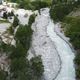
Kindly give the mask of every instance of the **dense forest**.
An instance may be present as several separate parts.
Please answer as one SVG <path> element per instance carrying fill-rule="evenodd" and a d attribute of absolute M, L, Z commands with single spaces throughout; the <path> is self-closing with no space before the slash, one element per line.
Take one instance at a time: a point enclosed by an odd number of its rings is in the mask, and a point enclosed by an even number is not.
<path fill-rule="evenodd" d="M 11 0 L 9 1 L 18 3 L 18 7 L 21 8 L 34 10 L 38 10 L 42 8 L 49 7 L 51 4 L 51 0 Z"/>

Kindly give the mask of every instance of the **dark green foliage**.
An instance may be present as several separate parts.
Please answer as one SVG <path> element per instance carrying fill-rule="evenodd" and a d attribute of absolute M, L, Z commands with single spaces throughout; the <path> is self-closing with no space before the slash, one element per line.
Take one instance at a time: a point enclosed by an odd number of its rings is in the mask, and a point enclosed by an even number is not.
<path fill-rule="evenodd" d="M 34 21 L 35 23 L 35 19 L 36 15 L 34 14 L 32 14 L 29 19 L 28 25 L 31 26 Z"/>
<path fill-rule="evenodd" d="M 42 8 L 48 7 L 49 6 L 47 2 L 45 1 L 38 0 L 36 1 L 31 2 L 31 5 L 35 7 L 35 8 L 33 9 L 38 10 Z"/>
<path fill-rule="evenodd" d="M 76 56 L 74 61 L 76 65 L 80 66 L 80 54 L 79 52 Z"/>
<path fill-rule="evenodd" d="M 31 66 L 29 66 L 29 62 L 26 58 L 22 57 L 18 57 L 20 58 L 14 58 L 11 63 L 11 67 L 10 71 L 12 72 L 21 71 L 22 72 L 27 71 L 27 68 Z M 16 52 L 16 54 L 17 54 L 17 53 Z"/>
<path fill-rule="evenodd" d="M 13 47 L 12 54 L 11 52 L 10 57 L 11 59 L 23 57 L 28 56 L 26 55 L 26 51 L 23 47 L 22 44 L 18 43 L 17 45 L 16 43 L 16 47 Z"/>
<path fill-rule="evenodd" d="M 5 71 L 1 70 L 0 71 L 0 80 L 6 80 L 7 74 Z"/>
<path fill-rule="evenodd" d="M 79 6 L 80 6 L 80 1 L 70 0 L 53 0 L 53 4 L 51 8 L 50 13 L 51 18 L 55 21 L 62 21 L 65 17 L 67 15 L 74 9 Z"/>
<path fill-rule="evenodd" d="M 37 0 L 33 1 L 27 0 L 17 0 L 15 1 L 19 4 L 19 8 L 29 9 L 34 10 L 39 10 L 40 8 L 44 8 L 50 6 L 48 2 L 46 1 Z"/>
<path fill-rule="evenodd" d="M 76 79 L 80 79 L 80 68 L 79 66 L 76 70 Z"/>
<path fill-rule="evenodd" d="M 30 67 L 29 61 L 25 58 L 23 57 L 19 57 L 21 58 L 16 59 L 18 58 L 15 58 L 12 60 L 10 68 L 12 68 L 10 70 L 12 74 L 11 80 L 13 79 L 18 80 L 24 80 L 22 79 L 27 80 L 31 80 L 32 79 L 31 75 L 32 77 L 32 71 Z"/>
<path fill-rule="evenodd" d="M 75 48 L 76 49 L 80 49 L 80 17 L 70 18 L 72 17 L 67 17 L 65 21 L 68 25 L 69 23 L 69 25 L 70 26 L 66 27 L 66 31 L 65 32 L 66 36 L 70 37 L 70 40 L 73 45 Z"/>
<path fill-rule="evenodd" d="M 14 28 L 18 26 L 19 24 L 19 20 L 16 15 L 15 17 L 14 15 L 14 20 L 12 25 Z"/>
<path fill-rule="evenodd" d="M 14 33 L 14 28 L 12 26 L 7 29 L 9 34 L 13 35 Z"/>
<path fill-rule="evenodd" d="M 19 3 L 19 7 L 22 8 L 27 9 L 29 6 L 29 1 L 27 0 L 19 0 L 18 3 Z"/>
<path fill-rule="evenodd" d="M 8 44 L 6 44 L 2 41 L 0 45 L 0 51 L 4 52 L 9 53 L 12 51 L 13 47 L 12 45 Z"/>
<path fill-rule="evenodd" d="M 8 18 L 7 12 L 4 12 L 3 14 L 3 18 L 6 19 Z"/>
<path fill-rule="evenodd" d="M 37 75 L 38 78 L 41 78 L 42 74 L 43 76 L 44 68 L 42 64 L 41 56 L 36 56 L 38 57 L 35 57 L 30 60 L 31 62 L 31 66 L 33 70 L 35 75 Z"/>
<path fill-rule="evenodd" d="M 71 4 L 64 4 L 60 3 L 51 8 L 50 13 L 51 18 L 56 21 L 62 21 L 64 17 L 70 13 L 73 9 L 73 5 Z"/>
<path fill-rule="evenodd" d="M 39 61 L 30 61 L 30 63 L 27 59 L 21 58 L 23 57 L 16 59 L 16 58 L 12 60 L 10 68 L 11 67 L 11 69 L 10 69 L 12 74 L 13 74 L 12 77 L 13 78 L 15 78 L 15 80 L 17 79 L 18 80 L 23 80 L 21 79 L 28 80 L 41 80 L 42 74 L 43 76 L 43 70 L 44 72 L 43 68 L 44 69 L 42 64 L 40 63 L 42 63 L 41 59 L 39 59 L 39 55 L 38 57 L 34 57 L 33 60 L 37 60 Z M 31 66 L 31 64 L 32 64 L 32 65 Z"/>
<path fill-rule="evenodd" d="M 13 11 L 12 11 L 8 13 L 8 17 L 14 16 L 14 15 Z"/>
<path fill-rule="evenodd" d="M 10 0 L 10 1 L 15 3 L 17 0 Z"/>
<path fill-rule="evenodd" d="M 20 25 L 20 26 L 17 31 L 15 35 L 15 37 L 16 41 L 20 42 L 24 47 L 25 48 L 28 50 L 30 46 L 31 37 L 33 32 L 30 26 L 25 25 L 25 26 Z"/>

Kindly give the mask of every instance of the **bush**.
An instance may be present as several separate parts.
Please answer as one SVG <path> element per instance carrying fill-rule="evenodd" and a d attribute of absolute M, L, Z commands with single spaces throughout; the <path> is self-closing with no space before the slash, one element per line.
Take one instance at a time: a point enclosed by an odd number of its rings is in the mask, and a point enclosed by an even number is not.
<path fill-rule="evenodd" d="M 62 21 L 66 15 L 68 15 L 73 9 L 73 5 L 71 4 L 66 4 L 58 3 L 58 4 L 51 8 L 50 13 L 51 18 L 55 21 Z"/>
<path fill-rule="evenodd" d="M 27 56 L 26 51 L 23 47 L 22 44 L 18 43 L 17 45 L 16 43 L 16 47 L 14 47 L 11 54 L 9 55 L 11 59 L 22 57 L 23 57 Z"/>
<path fill-rule="evenodd" d="M 76 69 L 76 79 L 80 79 L 80 67 Z"/>
<path fill-rule="evenodd" d="M 74 61 L 77 66 L 80 66 L 80 53 L 78 53 L 75 58 Z"/>
<path fill-rule="evenodd" d="M 24 72 L 25 71 L 26 72 L 28 67 L 30 67 L 29 64 L 28 60 L 27 59 L 23 57 L 18 57 L 20 58 L 16 58 L 12 59 L 10 67 L 10 71 L 12 72 L 16 72 L 19 71 Z"/>
<path fill-rule="evenodd" d="M 3 14 L 3 18 L 6 19 L 8 18 L 7 12 L 4 12 Z"/>
<path fill-rule="evenodd" d="M 44 8 L 50 6 L 50 1 L 46 1 L 36 0 L 35 1 L 23 0 L 24 1 L 21 0 L 19 1 L 18 1 L 20 9 L 21 8 L 34 10 L 38 10 L 42 8 Z M 48 4 L 48 2 L 49 2 L 49 3 Z"/>
<path fill-rule="evenodd" d="M 19 8 L 30 9 L 32 9 L 32 6 L 30 0 L 18 0 L 17 3 L 19 4 Z"/>
<path fill-rule="evenodd" d="M 39 73 L 38 72 L 36 74 L 35 72 L 34 69 L 32 69 L 32 66 L 30 64 L 28 60 L 25 60 L 24 58 L 14 59 L 12 61 L 10 66 L 10 70 L 12 75 L 11 77 L 11 80 L 21 80 L 24 79 L 24 80 L 41 80 L 41 76 L 42 76 L 42 74 L 40 70 L 38 70 L 38 64 L 39 64 L 40 67 L 40 63 L 37 64 L 37 63 L 35 63 L 36 64 L 35 67 L 37 67 L 37 70 L 39 71 Z M 40 61 L 40 62 L 42 62 Z M 38 60 L 38 59 L 37 60 Z M 37 66 L 36 65 L 37 65 Z M 40 69 L 40 68 L 39 68 Z M 38 74 L 37 74 L 38 73 Z"/>
<path fill-rule="evenodd" d="M 10 70 L 12 74 L 12 76 L 11 80 L 13 79 L 14 80 L 32 80 L 32 73 L 29 62 L 26 58 L 22 57 L 18 58 L 15 58 L 11 61 Z"/>
<path fill-rule="evenodd" d="M 20 26 L 17 31 L 15 35 L 15 37 L 16 41 L 20 42 L 23 46 L 25 48 L 28 50 L 30 46 L 31 37 L 33 32 L 30 26 L 25 25 L 25 26 L 20 25 Z"/>
<path fill-rule="evenodd" d="M 12 26 L 11 26 L 7 29 L 9 34 L 13 35 L 14 34 L 14 30 Z"/>
<path fill-rule="evenodd" d="M 72 17 L 66 17 L 68 18 L 64 21 L 68 24 L 69 24 L 67 27 L 65 32 L 66 36 L 70 37 L 70 40 L 73 45 L 75 48 L 76 49 L 80 49 L 80 17 L 70 18 Z"/>
<path fill-rule="evenodd" d="M 8 13 L 8 17 L 14 16 L 14 15 L 13 11 L 12 11 Z"/>
<path fill-rule="evenodd" d="M 0 71 L 0 80 L 6 80 L 7 74 L 5 71 L 1 70 Z"/>
<path fill-rule="evenodd" d="M 47 2 L 46 1 L 42 1 L 38 0 L 37 1 L 33 1 L 32 0 L 31 5 L 35 7 L 35 10 L 40 10 L 38 9 L 44 8 L 49 6 Z"/>
<path fill-rule="evenodd" d="M 32 14 L 29 19 L 28 25 L 31 26 L 34 21 L 35 23 L 35 19 L 36 15 L 34 14 Z"/>
<path fill-rule="evenodd" d="M 44 70 L 43 64 L 42 63 L 41 56 L 36 56 L 38 57 L 35 57 L 30 60 L 32 69 L 33 69 L 35 76 L 36 74 L 38 78 L 41 78 L 43 74 Z"/>
<path fill-rule="evenodd" d="M 16 15 L 15 17 L 14 15 L 14 20 L 12 25 L 14 28 L 18 26 L 19 24 L 19 20 Z"/>
<path fill-rule="evenodd" d="M 0 51 L 8 53 L 12 53 L 11 52 L 13 48 L 13 46 L 9 44 L 6 44 L 2 41 L 0 45 Z"/>

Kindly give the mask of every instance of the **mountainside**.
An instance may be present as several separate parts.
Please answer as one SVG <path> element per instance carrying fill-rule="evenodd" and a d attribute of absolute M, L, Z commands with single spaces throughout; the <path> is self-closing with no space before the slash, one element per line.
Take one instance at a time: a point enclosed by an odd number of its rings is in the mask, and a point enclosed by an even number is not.
<path fill-rule="evenodd" d="M 7 0 L 7 2 L 3 2 L 0 6 L 0 80 L 80 80 L 80 0 L 75 1 L 75 0 L 30 0 Z"/>

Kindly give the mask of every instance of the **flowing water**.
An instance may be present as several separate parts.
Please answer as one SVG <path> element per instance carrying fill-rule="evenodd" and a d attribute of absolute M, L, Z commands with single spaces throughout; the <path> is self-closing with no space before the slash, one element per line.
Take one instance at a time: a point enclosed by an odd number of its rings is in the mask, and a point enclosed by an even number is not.
<path fill-rule="evenodd" d="M 69 45 L 61 38 L 58 36 L 54 30 L 55 25 L 51 20 L 49 24 L 47 27 L 47 32 L 52 41 L 55 43 L 57 49 L 62 61 L 62 65 L 60 66 L 62 66 L 61 70 L 59 74 L 55 80 L 75 80 L 75 71 L 74 64 L 73 60 L 75 56 L 74 55 L 74 54 L 71 49 Z"/>

